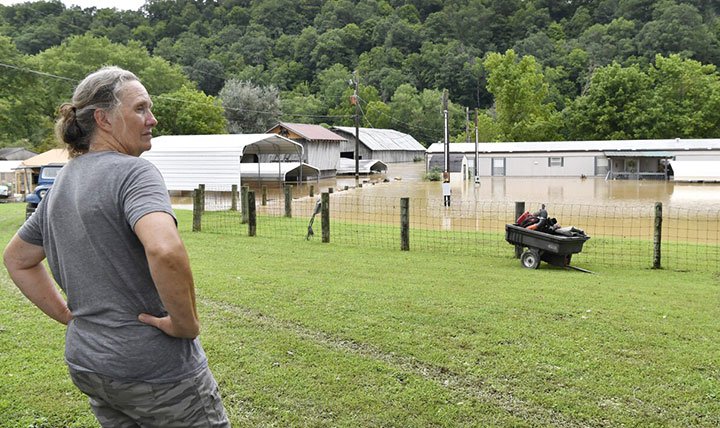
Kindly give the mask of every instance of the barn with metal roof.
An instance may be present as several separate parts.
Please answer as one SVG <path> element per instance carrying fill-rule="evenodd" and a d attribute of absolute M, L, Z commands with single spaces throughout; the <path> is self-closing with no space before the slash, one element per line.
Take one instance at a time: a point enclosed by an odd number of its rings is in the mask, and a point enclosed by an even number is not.
<path fill-rule="evenodd" d="M 320 170 L 321 177 L 331 177 L 336 174 L 337 162 L 340 157 L 340 145 L 346 141 L 345 138 L 319 125 L 281 122 L 266 132 L 280 135 L 290 139 L 302 145 L 304 153 L 304 161 Z"/>
<path fill-rule="evenodd" d="M 389 129 L 359 128 L 359 143 L 358 148 L 359 158 L 364 160 L 375 159 L 388 163 L 409 162 L 419 159 L 423 159 L 426 148 L 410 135 L 394 130 Z M 341 136 L 346 138 L 346 142 L 340 144 L 340 157 L 354 159 L 355 145 L 355 127 L 331 127 L 331 130 Z"/>

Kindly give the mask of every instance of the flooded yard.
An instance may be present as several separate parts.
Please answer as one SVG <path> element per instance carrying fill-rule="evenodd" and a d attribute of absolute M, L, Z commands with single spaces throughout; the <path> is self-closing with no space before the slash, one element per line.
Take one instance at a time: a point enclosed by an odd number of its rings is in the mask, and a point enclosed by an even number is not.
<path fill-rule="evenodd" d="M 578 204 L 598 206 L 634 207 L 652 207 L 655 202 L 662 202 L 663 206 L 693 210 L 720 209 L 720 183 L 677 183 L 672 181 L 646 180 L 614 180 L 607 181 L 600 177 L 576 178 L 481 177 L 479 184 L 474 183 L 472 179 L 464 181 L 456 180 L 452 181 L 453 203 L 461 205 L 478 202 L 505 202 L 526 201 L 535 203 L 558 204 Z M 387 173 L 360 177 L 363 188 L 356 188 L 355 176 L 344 176 L 301 184 L 293 183 L 293 198 L 309 196 L 312 185 L 316 197 L 331 188 L 336 192 L 343 192 L 346 187 L 356 195 L 391 198 L 408 197 L 412 199 L 442 200 L 440 182 L 423 181 L 425 170 L 423 162 L 391 164 Z M 267 186 L 268 200 L 283 199 L 282 185 L 276 182 L 261 183 Z M 260 184 L 249 180 L 247 184 L 260 197 Z M 180 205 L 191 205 L 191 199 L 176 197 L 174 203 Z"/>

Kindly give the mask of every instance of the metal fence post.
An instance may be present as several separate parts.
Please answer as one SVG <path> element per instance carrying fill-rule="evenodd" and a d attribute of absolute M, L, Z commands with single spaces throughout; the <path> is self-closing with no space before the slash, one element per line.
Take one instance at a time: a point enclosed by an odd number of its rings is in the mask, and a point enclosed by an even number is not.
<path fill-rule="evenodd" d="M 401 251 L 409 251 L 410 249 L 409 224 L 410 226 L 409 213 L 409 197 L 403 197 L 400 201 L 400 209 L 401 239 L 401 243 L 400 247 Z"/>
<path fill-rule="evenodd" d="M 515 216 L 511 223 L 514 223 L 525 211 L 525 201 L 515 201 Z M 515 258 L 518 259 L 520 258 L 523 251 L 523 247 L 519 245 L 515 245 Z"/>
<path fill-rule="evenodd" d="M 330 243 L 330 201 L 329 192 L 322 192 L 321 195 L 321 218 L 322 240 L 323 243 Z"/>
<path fill-rule="evenodd" d="M 252 237 L 256 236 L 256 210 L 255 191 L 247 191 L 247 197 L 248 227 L 248 236 Z"/>
<path fill-rule="evenodd" d="M 655 205 L 654 228 L 653 245 L 653 263 L 652 267 L 655 269 L 661 269 L 661 249 L 662 227 L 662 202 L 656 202 Z"/>
<path fill-rule="evenodd" d="M 193 215 L 192 232 L 200 232 L 201 230 L 202 219 L 201 202 L 201 193 L 199 189 L 195 189 L 193 192 Z"/>
<path fill-rule="evenodd" d="M 291 218 L 292 216 L 292 186 L 287 184 L 284 188 L 285 206 L 285 217 Z"/>

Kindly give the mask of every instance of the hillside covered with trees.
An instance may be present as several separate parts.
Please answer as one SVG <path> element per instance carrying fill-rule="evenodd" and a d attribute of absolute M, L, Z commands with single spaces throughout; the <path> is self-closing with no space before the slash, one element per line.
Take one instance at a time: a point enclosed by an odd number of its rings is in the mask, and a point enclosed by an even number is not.
<path fill-rule="evenodd" d="M 143 81 L 154 99 L 160 134 L 243 132 L 263 132 L 279 121 L 344 125 L 352 125 L 355 108 L 349 101 L 358 80 L 362 126 L 394 129 L 411 134 L 426 146 L 443 138 L 442 91 L 447 90 L 450 101 L 451 133 L 458 142 L 466 139 L 466 111 L 479 111 L 479 133 L 482 141 L 516 141 L 718 137 L 720 133 L 720 2 L 713 0 L 283 0 L 148 0 L 139 11 L 69 7 L 56 0 L 0 6 L 0 147 L 19 146 L 40 150 L 53 146 L 52 124 L 56 107 L 71 96 L 74 85 L 89 72 L 106 63 L 132 69 Z"/>

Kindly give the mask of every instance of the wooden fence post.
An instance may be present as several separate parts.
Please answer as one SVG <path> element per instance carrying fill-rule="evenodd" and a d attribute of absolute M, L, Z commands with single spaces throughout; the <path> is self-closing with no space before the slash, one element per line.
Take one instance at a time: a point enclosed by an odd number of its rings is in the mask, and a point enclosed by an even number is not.
<path fill-rule="evenodd" d="M 287 184 L 284 188 L 285 208 L 285 217 L 291 218 L 292 216 L 292 186 Z"/>
<path fill-rule="evenodd" d="M 201 193 L 199 189 L 195 189 L 193 192 L 193 215 L 192 232 L 201 232 L 201 221 L 202 217 L 201 204 Z"/>
<path fill-rule="evenodd" d="M 321 195 L 321 218 L 322 240 L 323 243 L 330 243 L 330 201 L 329 192 L 322 192 Z"/>
<path fill-rule="evenodd" d="M 514 223 L 525 211 L 525 201 L 515 201 L 515 216 L 511 223 Z M 518 259 L 520 258 L 524 248 L 520 245 L 515 245 L 515 258 Z"/>
<path fill-rule="evenodd" d="M 200 196 L 200 208 L 201 214 L 205 212 L 205 184 L 200 184 L 198 185 Z"/>
<path fill-rule="evenodd" d="M 262 206 L 266 206 L 267 204 L 267 187 L 268 186 L 264 185 L 261 187 L 262 197 L 261 204 Z"/>
<path fill-rule="evenodd" d="M 241 189 L 241 224 L 246 224 L 248 221 L 248 198 L 249 186 L 242 186 Z"/>
<path fill-rule="evenodd" d="M 232 184 L 231 189 L 231 206 L 230 210 L 233 211 L 237 211 L 238 193 L 238 185 L 236 184 Z"/>
<path fill-rule="evenodd" d="M 310 185 L 309 190 L 309 195 L 310 197 L 314 197 L 314 192 L 315 190 L 314 185 Z"/>
<path fill-rule="evenodd" d="M 654 228 L 653 249 L 653 263 L 652 267 L 655 269 L 661 269 L 661 249 L 662 227 L 662 202 L 656 202 L 655 205 Z"/>
<path fill-rule="evenodd" d="M 400 213 L 401 235 L 401 243 L 400 247 L 401 251 L 410 251 L 410 244 L 409 227 L 410 223 L 409 214 L 409 197 L 403 197 L 400 201 Z"/>
<path fill-rule="evenodd" d="M 256 236 L 256 210 L 255 191 L 248 191 L 247 196 L 248 228 L 248 236 L 252 237 Z"/>

